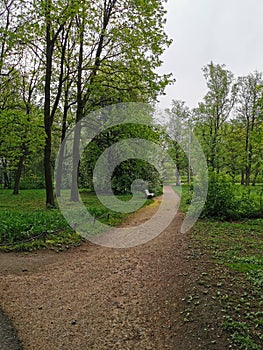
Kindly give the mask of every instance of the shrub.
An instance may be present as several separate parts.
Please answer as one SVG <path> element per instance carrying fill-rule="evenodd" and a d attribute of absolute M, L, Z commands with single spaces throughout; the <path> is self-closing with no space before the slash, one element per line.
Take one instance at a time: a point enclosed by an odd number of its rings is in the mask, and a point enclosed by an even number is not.
<path fill-rule="evenodd" d="M 233 219 L 237 219 L 239 215 L 237 211 L 238 206 L 238 202 L 235 193 L 235 185 L 230 182 L 225 175 L 219 175 L 215 173 L 210 173 L 209 178 L 208 191 L 207 198 L 202 214 L 203 217 L 213 217 L 218 218 L 223 220 L 232 218 Z"/>
<path fill-rule="evenodd" d="M 230 181 L 226 175 L 220 175 L 212 172 L 209 176 L 209 181 L 207 199 L 204 208 L 202 212 L 202 217 L 212 217 L 223 220 L 247 218 L 257 218 L 262 216 L 262 209 L 257 201 L 250 193 L 246 191 L 241 187 L 234 184 Z"/>

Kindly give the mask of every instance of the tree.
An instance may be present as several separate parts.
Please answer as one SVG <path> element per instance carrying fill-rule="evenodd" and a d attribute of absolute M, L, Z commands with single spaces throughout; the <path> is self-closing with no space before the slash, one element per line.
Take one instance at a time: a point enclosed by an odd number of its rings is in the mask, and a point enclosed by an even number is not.
<path fill-rule="evenodd" d="M 170 116 L 170 119 L 167 126 L 167 130 L 168 134 L 173 138 L 169 140 L 168 139 L 168 143 L 172 143 L 170 148 L 170 152 L 171 156 L 175 159 L 176 167 L 177 167 L 176 172 L 176 185 L 180 187 L 180 172 L 182 169 L 187 167 L 186 157 L 183 151 L 176 140 L 182 139 L 185 134 L 185 129 L 189 128 L 190 118 L 190 109 L 186 106 L 185 101 L 177 100 L 173 100 L 171 108 L 168 112 Z"/>
<path fill-rule="evenodd" d="M 222 146 L 221 148 L 222 137 L 224 133 L 224 126 L 229 117 L 234 105 L 236 98 L 236 84 L 234 84 L 234 77 L 232 73 L 226 69 L 224 65 L 215 64 L 212 62 L 202 69 L 206 80 L 208 91 L 204 98 L 204 101 L 200 103 L 198 108 L 194 110 L 196 122 L 196 130 L 204 147 L 204 150 L 207 156 L 209 166 L 212 171 L 216 170 L 218 172 L 220 171 L 222 154 L 221 155 Z"/>
<path fill-rule="evenodd" d="M 82 12 L 77 15 L 78 32 L 77 83 L 77 95 L 76 124 L 95 106 L 103 106 L 116 102 L 136 100 L 153 101 L 169 82 L 168 76 L 161 77 L 155 73 L 155 68 L 162 64 L 159 57 L 170 42 L 163 31 L 164 17 L 164 10 L 160 1 L 130 1 L 104 0 L 90 8 L 94 14 L 89 21 Z M 80 128 L 76 126 L 73 149 L 73 162 L 71 200 L 78 201 L 78 191 L 77 186 L 79 155 Z M 97 36 L 90 38 L 91 33 L 96 27 L 97 29 Z"/>
<path fill-rule="evenodd" d="M 136 139 L 149 141 L 159 145 L 161 140 L 161 135 L 159 130 L 156 130 L 152 127 L 145 125 L 126 124 L 124 125 L 120 125 L 110 128 L 96 136 L 89 144 L 82 156 L 80 167 L 80 186 L 87 187 L 91 190 L 94 190 L 93 177 L 94 168 L 99 158 L 105 150 L 109 150 L 110 147 L 120 142 L 122 142 L 124 146 L 126 140 Z M 117 165 L 112 175 L 112 188 L 115 193 L 127 193 L 131 191 L 131 184 L 136 179 L 143 179 L 148 182 L 149 185 L 153 191 L 158 193 L 161 181 L 160 176 L 154 166 L 150 164 L 151 152 L 148 153 L 149 163 L 142 159 L 131 158 L 124 161 L 122 159 L 123 152 L 109 152 L 109 156 L 106 160 L 106 164 L 104 164 L 103 171 L 107 171 L 110 167 L 111 163 L 116 162 Z M 125 154 L 136 155 L 136 151 L 127 142 L 125 146 Z M 108 181 L 104 185 L 99 178 L 101 191 L 107 191 Z M 163 160 L 163 153 L 159 160 L 160 165 Z M 155 162 L 158 156 L 157 153 L 154 154 Z M 147 154 L 147 149 L 145 149 L 145 154 Z M 110 178 L 111 174 L 106 178 Z"/>
<path fill-rule="evenodd" d="M 260 158 L 262 148 L 261 143 L 262 141 L 260 129 L 263 119 L 262 111 L 260 109 L 261 102 L 260 101 L 263 89 L 263 84 L 262 73 L 256 72 L 243 77 L 238 77 L 238 95 L 236 111 L 238 119 L 243 126 L 245 132 L 245 136 L 243 139 L 243 144 L 244 154 L 242 171 L 245 177 L 244 182 L 246 186 L 249 186 L 251 179 L 251 174 L 252 166 L 255 165 L 255 172 L 254 183 L 259 171 L 260 164 L 261 163 L 255 160 Z"/>
<path fill-rule="evenodd" d="M 245 134 L 245 130 L 244 127 L 240 121 L 236 119 L 232 119 L 225 124 L 224 130 L 224 134 L 222 138 L 221 146 L 222 156 L 221 160 L 222 164 L 221 170 L 232 177 L 232 181 L 234 184 L 241 173 L 244 156 L 244 151 L 242 145 L 242 140 Z"/>
<path fill-rule="evenodd" d="M 2 162 L 8 165 L 9 170 L 15 170 L 14 194 L 18 194 L 18 189 L 24 161 L 29 160 L 36 155 L 39 150 L 43 148 L 44 140 L 44 134 L 40 124 L 40 114 L 28 114 L 20 110 L 9 110 L 0 112 L 0 151 Z"/>

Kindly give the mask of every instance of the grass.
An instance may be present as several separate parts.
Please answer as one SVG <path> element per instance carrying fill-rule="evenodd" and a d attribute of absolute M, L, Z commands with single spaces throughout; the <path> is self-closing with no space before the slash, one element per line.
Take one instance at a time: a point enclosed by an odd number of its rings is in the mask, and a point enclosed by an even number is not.
<path fill-rule="evenodd" d="M 216 302 L 223 314 L 221 322 L 222 327 L 228 335 L 231 347 L 242 350 L 258 350 L 263 349 L 263 236 L 263 217 L 256 218 L 245 218 L 238 220 L 221 221 L 216 219 L 208 218 L 200 220 L 196 223 L 192 231 L 193 236 L 196 246 L 212 257 L 216 265 L 223 271 L 219 278 L 225 280 L 224 287 L 220 282 L 215 292 L 211 297 Z M 262 209 L 262 185 L 248 188 L 236 184 L 237 194 L 241 198 L 246 198 L 248 203 L 253 201 L 255 210 Z M 188 195 L 188 186 L 183 184 L 180 209 L 186 213 L 190 203 L 190 199 Z M 208 276 L 209 284 L 213 285 L 212 281 L 217 279 L 217 276 Z M 174 191 L 179 191 L 176 187 Z"/>
<path fill-rule="evenodd" d="M 225 313 L 222 322 L 222 327 L 229 335 L 230 343 L 239 349 L 250 350 L 263 349 L 263 310 L 263 294 L 262 296 L 263 285 L 263 219 L 248 219 L 237 222 L 221 222 L 207 219 L 198 221 L 193 230 L 193 235 L 198 244 L 200 244 L 204 250 L 212 256 L 216 264 L 223 266 L 228 272 L 225 278 L 227 282 L 224 288 L 220 287 L 216 294 L 217 301 L 221 306 Z"/>
<path fill-rule="evenodd" d="M 44 190 L 21 190 L 19 195 L 14 196 L 10 190 L 0 190 L 0 250 L 31 250 L 50 247 L 57 249 L 63 249 L 72 245 L 81 244 L 82 238 L 71 229 L 59 209 L 51 209 L 47 210 L 45 207 L 45 194 Z M 129 214 L 115 212 L 105 207 L 99 200 L 95 194 L 82 191 L 81 197 L 86 207 L 92 215 L 104 223 L 113 226 L 117 225 L 123 221 Z M 132 197 L 128 195 L 120 195 L 118 199 L 126 201 Z M 147 200 L 145 205 L 151 203 L 151 200 Z"/>

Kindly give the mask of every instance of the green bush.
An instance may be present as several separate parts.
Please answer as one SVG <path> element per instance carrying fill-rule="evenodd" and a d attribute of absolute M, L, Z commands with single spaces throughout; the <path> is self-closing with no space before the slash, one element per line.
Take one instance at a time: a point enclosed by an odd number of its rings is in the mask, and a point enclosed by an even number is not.
<path fill-rule="evenodd" d="M 30 189 L 44 189 L 45 187 L 44 181 L 40 180 L 39 179 L 34 181 L 35 180 L 29 179 L 23 179 L 20 181 L 19 188 L 19 189 L 23 190 Z"/>
<path fill-rule="evenodd" d="M 215 173 L 211 173 L 209 176 L 209 180 L 207 198 L 202 214 L 203 217 L 215 217 L 224 220 L 224 219 L 237 218 L 238 214 L 237 213 L 237 200 L 235 194 L 235 189 L 233 183 L 229 182 L 226 176 L 219 175 Z"/>
<path fill-rule="evenodd" d="M 230 180 L 226 175 L 220 175 L 212 172 L 209 176 L 209 181 L 207 199 L 202 213 L 202 217 L 212 217 L 223 220 L 246 218 L 253 218 L 260 217 L 262 214 L 259 203 L 246 191 L 246 192 L 240 187 L 234 184 Z"/>
<path fill-rule="evenodd" d="M 237 199 L 237 209 L 236 209 L 239 215 L 239 217 L 244 218 L 257 218 L 262 216 L 262 208 L 260 208 L 260 205 L 253 196 L 248 193 L 244 193 L 241 189 L 241 193 L 236 195 Z"/>

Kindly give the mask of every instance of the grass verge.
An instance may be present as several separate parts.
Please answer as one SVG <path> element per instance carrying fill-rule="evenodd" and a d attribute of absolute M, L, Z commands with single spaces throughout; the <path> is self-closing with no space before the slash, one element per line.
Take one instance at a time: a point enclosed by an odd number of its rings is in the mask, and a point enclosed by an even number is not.
<path fill-rule="evenodd" d="M 214 260 L 215 264 L 224 267 L 224 285 L 218 284 L 213 296 L 215 302 L 219 305 L 223 314 L 221 324 L 224 331 L 228 333 L 230 343 L 232 348 L 248 350 L 259 350 L 263 348 L 263 270 L 263 219 L 250 219 L 237 222 L 220 222 L 212 220 L 203 220 L 198 222 L 193 229 L 193 235 L 197 245 L 201 246 Z"/>
<path fill-rule="evenodd" d="M 22 190 L 18 196 L 13 196 L 10 190 L 0 190 L 0 251 L 10 251 L 33 250 L 41 248 L 49 248 L 61 250 L 69 247 L 73 245 L 79 245 L 83 239 L 71 229 L 59 209 L 51 209 L 47 210 L 45 207 L 45 194 L 44 190 Z M 82 191 L 81 198 L 84 204 L 93 217 L 98 218 L 98 220 L 108 225 L 113 226 L 117 225 L 127 218 L 128 214 L 115 212 L 105 207 L 99 200 L 95 194 Z M 132 197 L 129 195 L 122 195 L 117 197 L 123 201 L 127 201 Z M 152 200 L 146 200 L 145 205 L 151 204 Z"/>
<path fill-rule="evenodd" d="M 263 349 L 263 237 L 263 219 L 261 218 L 226 221 L 206 218 L 198 221 L 192 230 L 192 235 L 195 247 L 196 248 L 212 258 L 214 269 L 214 273 L 212 272 L 201 276 L 199 283 L 206 286 L 214 286 L 207 296 L 210 300 L 210 302 L 218 312 L 218 317 L 221 317 L 221 322 L 222 331 L 227 334 L 229 342 L 229 348 L 241 350 L 258 350 Z M 245 194 L 262 206 L 262 188 L 245 188 L 237 185 L 237 191 Z M 187 212 L 191 199 L 188 195 L 188 186 L 184 185 L 182 188 L 182 194 L 180 208 L 183 212 Z M 176 187 L 174 191 L 179 191 Z"/>

